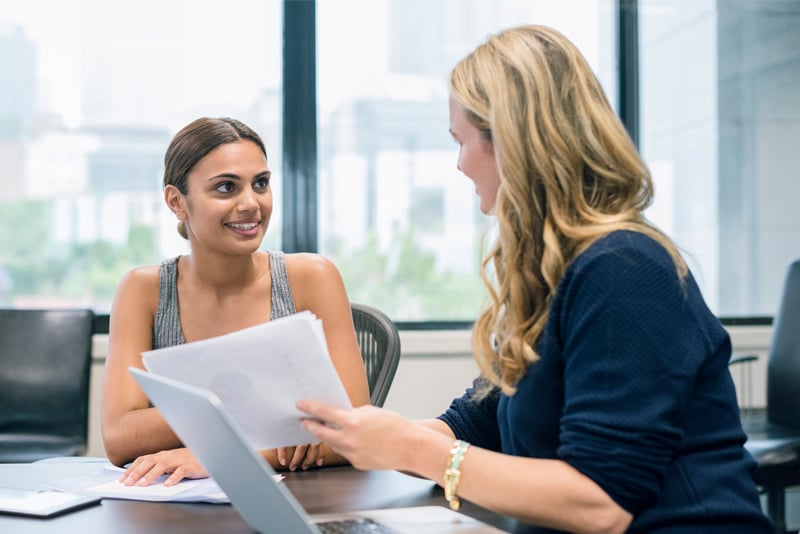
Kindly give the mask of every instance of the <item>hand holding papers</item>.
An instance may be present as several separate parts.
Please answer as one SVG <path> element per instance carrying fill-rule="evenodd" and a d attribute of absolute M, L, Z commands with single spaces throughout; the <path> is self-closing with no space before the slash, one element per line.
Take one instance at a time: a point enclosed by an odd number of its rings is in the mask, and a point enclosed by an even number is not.
<path fill-rule="evenodd" d="M 300 419 L 305 415 L 294 407 L 299 399 L 309 399 L 327 403 L 340 408 L 348 409 L 352 407 L 346 392 L 330 359 L 321 323 L 310 311 L 303 312 L 214 338 L 142 353 L 147 371 L 210 390 L 215 393 L 244 431 L 252 446 L 257 449 L 268 449 L 317 442 L 316 438 L 301 428 Z"/>

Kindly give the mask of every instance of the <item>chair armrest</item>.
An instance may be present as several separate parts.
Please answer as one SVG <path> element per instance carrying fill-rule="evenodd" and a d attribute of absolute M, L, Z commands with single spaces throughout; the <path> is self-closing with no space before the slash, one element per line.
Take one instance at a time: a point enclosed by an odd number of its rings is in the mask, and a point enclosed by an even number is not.
<path fill-rule="evenodd" d="M 737 365 L 739 369 L 739 381 L 736 387 L 737 391 L 737 404 L 739 405 L 740 411 L 743 417 L 748 417 L 753 407 L 752 394 L 753 394 L 752 377 L 753 362 L 756 362 L 760 357 L 756 354 L 742 354 L 740 355 L 733 355 L 730 359 L 728 365 L 729 369 Z"/>
<path fill-rule="evenodd" d="M 755 354 L 749 354 L 743 355 L 733 356 L 729 361 L 729 366 L 746 363 L 752 362 L 758 360 L 759 356 Z"/>

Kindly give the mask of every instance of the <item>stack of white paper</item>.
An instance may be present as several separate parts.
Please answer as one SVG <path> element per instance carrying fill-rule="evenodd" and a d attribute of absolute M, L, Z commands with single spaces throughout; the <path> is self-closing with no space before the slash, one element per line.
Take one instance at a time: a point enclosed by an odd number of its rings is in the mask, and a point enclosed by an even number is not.
<path fill-rule="evenodd" d="M 164 486 L 163 483 L 169 475 L 163 475 L 147 486 L 127 486 L 118 481 L 124 469 L 108 464 L 103 466 L 97 471 L 83 475 L 67 478 L 46 485 L 54 489 L 105 498 L 151 501 L 194 502 L 226 503 L 230 502 L 227 496 L 212 478 L 194 479 L 184 479 L 172 486 Z"/>
<path fill-rule="evenodd" d="M 346 409 L 352 408 L 347 394 L 330 359 L 321 322 L 311 312 L 305 311 L 293 315 L 218 337 L 143 353 L 143 361 L 148 371 L 210 390 L 218 396 L 256 449 L 267 449 L 317 442 L 315 438 L 301 427 L 300 421 L 304 414 L 295 408 L 299 399 L 315 400 Z"/>

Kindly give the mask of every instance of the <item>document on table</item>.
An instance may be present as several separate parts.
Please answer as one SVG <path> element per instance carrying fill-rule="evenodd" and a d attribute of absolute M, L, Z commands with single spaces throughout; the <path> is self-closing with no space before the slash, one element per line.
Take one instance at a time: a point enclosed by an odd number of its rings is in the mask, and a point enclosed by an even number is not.
<path fill-rule="evenodd" d="M 321 321 L 308 310 L 225 335 L 200 341 L 144 352 L 142 361 L 149 372 L 210 390 L 216 394 L 239 425 L 255 449 L 269 449 L 317 442 L 316 438 L 304 430 L 299 420 L 305 415 L 296 408 L 297 400 L 304 399 L 320 401 L 345 409 L 352 408 L 349 399 L 329 356 Z"/>
<path fill-rule="evenodd" d="M 69 478 L 47 484 L 52 489 L 101 498 L 153 501 L 229 503 L 228 497 L 212 478 L 196 479 L 185 479 L 172 486 L 166 486 L 162 483 L 167 479 L 168 475 L 163 475 L 147 486 L 127 486 L 118 481 L 124 469 L 108 464 L 93 473 Z M 277 480 L 282 480 L 284 476 L 274 475 Z"/>

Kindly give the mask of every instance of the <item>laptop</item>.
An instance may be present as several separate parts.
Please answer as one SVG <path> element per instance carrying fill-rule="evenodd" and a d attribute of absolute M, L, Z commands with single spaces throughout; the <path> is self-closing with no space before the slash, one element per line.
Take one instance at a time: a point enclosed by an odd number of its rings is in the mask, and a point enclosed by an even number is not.
<path fill-rule="evenodd" d="M 314 516 L 308 515 L 286 486 L 274 478 L 275 471 L 250 445 L 240 427 L 231 417 L 219 398 L 211 391 L 131 367 L 129 371 L 181 440 L 196 456 L 210 475 L 225 492 L 236 510 L 251 527 L 260 532 L 279 532 L 307 534 L 383 532 L 424 534 L 471 533 L 496 533 L 502 531 L 468 516 L 441 506 L 373 510 Z"/>

